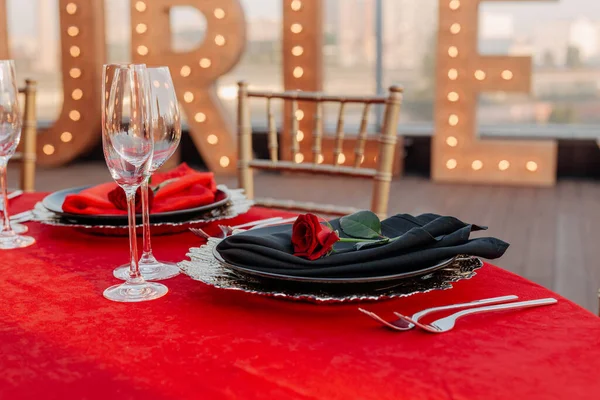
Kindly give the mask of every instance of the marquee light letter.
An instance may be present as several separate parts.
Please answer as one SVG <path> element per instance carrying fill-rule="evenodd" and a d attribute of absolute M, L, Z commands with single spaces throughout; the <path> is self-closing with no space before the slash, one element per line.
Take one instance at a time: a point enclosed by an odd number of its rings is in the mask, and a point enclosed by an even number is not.
<path fill-rule="evenodd" d="M 101 120 L 100 107 L 102 65 L 105 59 L 104 30 L 104 0 L 60 0 L 59 4 L 62 72 L 64 99 L 59 117 L 50 128 L 40 132 L 37 139 L 37 159 L 39 164 L 52 166 L 64 164 L 95 145 L 100 139 Z M 6 28 L 6 22 L 0 28 L 0 57 L 6 48 L 2 35 Z M 5 0 L 0 0 L 0 15 L 6 15 Z M 27 78 L 20 75 L 21 79 Z"/>
<path fill-rule="evenodd" d="M 479 140 L 476 135 L 476 114 L 478 94 L 483 91 L 528 92 L 531 84 L 531 57 L 480 56 L 477 51 L 478 8 L 481 0 L 439 0 L 439 28 L 437 54 L 437 77 L 435 123 L 435 133 L 432 143 L 432 178 L 437 181 L 480 183 L 499 183 L 548 186 L 555 184 L 557 147 L 555 141 L 494 140 Z"/>
<path fill-rule="evenodd" d="M 0 0 L 0 15 L 4 16 L 4 18 L 0 19 L 0 59 L 9 59 L 8 44 L 7 21 L 7 17 L 6 0 Z"/>
<path fill-rule="evenodd" d="M 215 84 L 216 79 L 233 68 L 241 57 L 246 41 L 245 20 L 243 10 L 238 0 L 131 0 L 132 40 L 132 58 L 135 63 L 144 63 L 149 66 L 166 65 L 170 68 L 178 98 L 187 116 L 191 136 L 210 170 L 223 173 L 235 173 L 237 160 L 235 128 L 231 117 L 224 108 L 217 95 Z M 171 48 L 171 37 L 169 19 L 169 9 L 177 6 L 193 6 L 205 16 L 207 23 L 204 41 L 198 48 L 188 52 L 174 52 Z"/>

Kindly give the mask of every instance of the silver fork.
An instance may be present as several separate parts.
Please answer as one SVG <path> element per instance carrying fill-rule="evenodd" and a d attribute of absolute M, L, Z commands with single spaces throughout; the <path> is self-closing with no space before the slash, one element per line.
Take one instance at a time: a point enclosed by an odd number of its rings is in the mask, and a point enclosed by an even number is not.
<path fill-rule="evenodd" d="M 399 313 L 394 312 L 395 315 L 406 322 L 411 323 L 431 333 L 442 333 L 450 331 L 454 328 L 456 320 L 461 317 L 467 315 L 487 312 L 492 311 L 527 308 L 554 304 L 558 301 L 553 298 L 541 299 L 488 306 L 481 307 L 460 311 L 449 316 L 437 320 L 429 324 L 423 324 Z"/>
<path fill-rule="evenodd" d="M 284 219 L 281 217 L 275 217 L 266 219 L 254 221 L 234 226 L 229 226 L 219 225 L 220 230 L 221 228 L 222 234 L 220 235 L 211 236 L 200 228 L 194 228 L 192 227 L 188 229 L 196 235 L 205 239 L 208 239 L 212 237 L 217 238 L 224 238 L 232 233 L 234 230 L 239 229 L 261 225 L 265 225 L 269 223 L 275 223 Z"/>
<path fill-rule="evenodd" d="M 513 300 L 518 299 L 518 296 L 514 295 L 505 296 L 476 300 L 471 302 L 455 304 L 429 308 L 418 312 L 412 315 L 411 319 L 418 322 L 420 318 L 431 313 L 439 311 L 449 310 L 480 305 L 504 303 Z M 391 321 L 387 321 L 374 313 L 361 308 L 358 308 L 361 312 L 382 324 L 385 326 L 397 331 L 404 331 L 409 330 L 415 327 L 414 324 L 403 319 L 399 319 Z"/>

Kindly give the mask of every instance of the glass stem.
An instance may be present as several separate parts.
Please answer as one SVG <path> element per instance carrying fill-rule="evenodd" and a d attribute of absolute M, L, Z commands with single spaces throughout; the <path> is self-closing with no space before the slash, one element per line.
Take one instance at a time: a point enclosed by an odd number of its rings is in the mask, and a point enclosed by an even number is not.
<path fill-rule="evenodd" d="M 3 198 L 3 204 L 2 211 L 3 223 L 1 232 L 3 236 L 11 235 L 13 233 L 12 228 L 10 224 L 10 220 L 8 208 L 8 201 L 7 178 L 7 168 L 6 164 L 2 164 L 4 165 L 0 165 L 0 185 Z"/>
<path fill-rule="evenodd" d="M 126 191 L 128 211 L 129 232 L 130 246 L 130 272 L 128 282 L 137 283 L 144 282 L 139 270 L 137 242 L 136 227 L 135 195 L 135 189 Z"/>
<path fill-rule="evenodd" d="M 154 258 L 152 254 L 151 238 L 151 234 L 149 216 L 150 212 L 149 207 L 149 190 L 151 190 L 148 184 L 150 177 L 143 182 L 141 187 L 142 205 L 143 233 L 143 246 L 142 263 L 147 262 L 153 261 Z"/>

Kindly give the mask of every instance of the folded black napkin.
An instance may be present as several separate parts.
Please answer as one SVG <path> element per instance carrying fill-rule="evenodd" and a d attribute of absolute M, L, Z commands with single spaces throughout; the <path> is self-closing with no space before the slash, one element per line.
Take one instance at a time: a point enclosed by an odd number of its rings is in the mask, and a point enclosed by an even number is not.
<path fill-rule="evenodd" d="M 471 232 L 488 228 L 465 223 L 453 217 L 428 214 L 413 216 L 406 214 L 399 214 L 382 221 L 382 234 L 388 237 L 399 237 L 397 240 L 377 247 L 356 250 L 353 243 L 337 243 L 333 254 L 314 261 L 310 261 L 293 255 L 293 247 L 291 241 L 292 225 L 284 225 L 252 230 L 228 237 L 218 244 L 217 249 L 223 259 L 230 263 L 259 271 L 296 276 L 338 278 L 379 276 L 417 271 L 462 254 L 477 256 L 489 259 L 497 258 L 503 255 L 509 244 L 498 239 L 489 237 L 469 239 Z M 338 218 L 329 222 L 341 237 L 345 237 L 340 227 Z"/>

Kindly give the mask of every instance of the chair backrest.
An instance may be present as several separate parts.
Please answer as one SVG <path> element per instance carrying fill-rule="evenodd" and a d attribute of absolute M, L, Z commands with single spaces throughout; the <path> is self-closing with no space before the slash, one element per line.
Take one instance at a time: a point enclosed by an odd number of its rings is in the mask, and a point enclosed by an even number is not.
<path fill-rule="evenodd" d="M 246 82 L 238 82 L 238 112 L 239 158 L 238 173 L 239 183 L 249 198 L 254 198 L 253 177 L 253 169 L 260 169 L 323 174 L 342 175 L 374 179 L 371 210 L 382 217 L 386 215 L 397 142 L 397 127 L 402 97 L 402 88 L 395 86 L 390 87 L 388 96 L 334 96 L 321 93 L 295 91 L 278 93 L 249 91 Z M 251 98 L 265 98 L 267 104 L 269 160 L 252 159 L 252 136 L 249 102 Z M 368 131 L 368 118 L 373 104 L 385 104 L 384 124 L 379 139 L 379 149 L 376 169 L 361 167 L 364 157 Z M 351 103 L 364 104 L 361 122 L 355 145 L 354 158 L 349 166 L 340 165 L 344 138 L 344 118 L 345 106 Z M 277 131 L 272 106 L 272 99 L 280 99 L 286 102 L 291 102 L 291 161 L 279 160 L 279 149 Z M 312 162 L 303 162 L 296 158 L 300 150 L 298 139 L 299 121 L 297 113 L 298 101 L 315 103 L 314 128 L 312 134 Z M 323 129 L 323 103 L 339 103 L 339 111 L 333 149 L 333 161 L 331 165 L 322 165 L 323 158 L 322 147 L 324 134 Z M 282 208 L 321 212 L 329 214 L 345 214 L 355 210 L 347 207 L 326 206 L 307 203 L 269 199 L 254 199 L 258 204 Z"/>
<path fill-rule="evenodd" d="M 24 191 L 29 192 L 34 191 L 35 185 L 36 151 L 37 129 L 36 106 L 36 101 L 37 81 L 27 79 L 25 87 L 19 89 L 19 93 L 23 94 L 24 99 L 23 120 L 21 139 L 20 151 L 13 156 L 11 160 L 21 162 L 20 188 Z"/>

